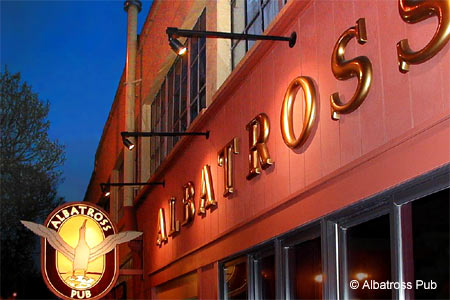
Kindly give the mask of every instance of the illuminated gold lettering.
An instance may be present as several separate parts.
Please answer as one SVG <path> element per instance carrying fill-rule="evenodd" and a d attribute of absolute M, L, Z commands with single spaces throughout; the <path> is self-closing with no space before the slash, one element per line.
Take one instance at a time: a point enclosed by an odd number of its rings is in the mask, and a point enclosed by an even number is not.
<path fill-rule="evenodd" d="M 92 217 L 93 219 L 94 215 L 93 217 L 94 209 L 90 208 L 89 208 L 87 212 L 87 215 Z"/>
<path fill-rule="evenodd" d="M 249 131 L 249 172 L 246 178 L 249 180 L 253 178 L 261 173 L 261 169 L 265 169 L 272 165 L 273 161 L 270 156 L 266 143 L 268 139 L 270 131 L 270 126 L 268 117 L 265 113 L 261 113 L 248 123 L 246 127 L 247 131 Z M 260 163 L 261 168 L 259 166 Z"/>
<path fill-rule="evenodd" d="M 180 221 L 176 220 L 176 216 L 175 209 L 176 198 L 175 197 L 171 197 L 169 200 L 170 214 L 170 223 L 169 236 L 171 236 L 180 231 Z"/>
<path fill-rule="evenodd" d="M 408 39 L 404 39 L 397 43 L 397 51 L 399 68 L 400 72 L 405 73 L 409 72 L 409 65 L 414 64 L 420 64 L 434 57 L 448 42 L 450 38 L 450 0 L 424 0 L 420 1 L 406 0 L 399 0 L 398 5 L 400 15 L 404 22 L 413 24 L 424 20 L 436 15 L 438 19 L 438 24 L 437 29 L 429 43 L 422 49 L 414 52 L 409 46 Z"/>
<path fill-rule="evenodd" d="M 340 80 L 346 80 L 356 76 L 358 80 L 357 88 L 352 98 L 345 104 L 342 103 L 338 92 L 332 94 L 330 99 L 331 105 L 331 116 L 333 120 L 337 120 L 340 118 L 340 114 L 347 114 L 352 112 L 358 108 L 363 102 L 367 96 L 372 82 L 372 66 L 370 60 L 365 56 L 359 56 L 353 59 L 345 60 L 345 49 L 349 41 L 354 37 L 356 38 L 359 44 L 365 44 L 367 41 L 366 27 L 364 18 L 361 18 L 356 21 L 356 26 L 351 27 L 342 34 L 335 45 L 332 56 L 332 71 L 335 77 Z"/>
<path fill-rule="evenodd" d="M 195 215 L 194 196 L 195 192 L 193 182 L 189 182 L 183 186 L 183 192 L 184 196 L 182 202 L 184 206 L 184 219 L 182 223 L 183 227 L 184 226 L 193 221 Z"/>
<path fill-rule="evenodd" d="M 233 138 L 218 154 L 218 165 L 224 168 L 224 195 L 225 197 L 229 195 L 234 192 L 233 173 L 233 165 L 232 154 L 239 154 L 238 142 L 238 138 Z"/>
<path fill-rule="evenodd" d="M 206 209 L 210 208 L 211 206 L 215 206 L 218 204 L 215 200 L 213 185 L 211 172 L 210 167 L 209 165 L 205 165 L 202 170 L 202 175 L 200 201 L 199 211 L 198 213 L 199 215 L 204 214 L 206 214 Z"/>
<path fill-rule="evenodd" d="M 82 206 L 80 205 L 77 207 L 81 210 L 81 214 L 85 214 L 84 210 L 85 212 L 85 208 L 86 209 L 88 208 L 86 206 Z"/>
<path fill-rule="evenodd" d="M 156 244 L 160 247 L 163 243 L 167 242 L 167 235 L 166 231 L 165 220 L 164 209 L 162 208 L 160 208 L 158 214 L 158 223 L 157 240 Z"/>
<path fill-rule="evenodd" d="M 98 212 L 97 211 L 94 215 L 94 219 L 98 222 L 100 222 L 103 218 L 103 217 L 102 213 Z"/>
<path fill-rule="evenodd" d="M 61 224 L 61 222 L 59 221 L 52 221 L 51 223 L 55 229 L 58 229 L 59 224 Z"/>
<path fill-rule="evenodd" d="M 60 216 L 58 213 L 56 216 L 61 222 L 65 220 L 65 218 Z"/>
<path fill-rule="evenodd" d="M 65 208 L 62 212 L 65 218 L 69 217 L 71 215 L 69 213 Z"/>
<path fill-rule="evenodd" d="M 282 106 L 280 122 L 281 122 L 281 131 L 283 140 L 287 146 L 293 149 L 300 147 L 306 142 L 311 133 L 316 115 L 316 94 L 314 84 L 311 78 L 303 76 L 297 77 L 290 82 L 285 94 Z M 293 121 L 293 114 L 295 98 L 300 87 L 302 88 L 304 95 L 305 106 L 302 132 L 298 138 L 295 137 Z"/>

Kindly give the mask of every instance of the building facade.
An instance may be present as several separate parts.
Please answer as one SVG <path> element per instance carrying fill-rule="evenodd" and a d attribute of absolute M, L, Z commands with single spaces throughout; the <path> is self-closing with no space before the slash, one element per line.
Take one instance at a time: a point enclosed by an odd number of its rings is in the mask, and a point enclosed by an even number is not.
<path fill-rule="evenodd" d="M 134 118 L 135 132 L 209 132 L 209 136 L 141 137 L 134 138 L 132 182 L 164 182 L 164 185 L 140 185 L 133 189 L 132 205 L 126 205 L 124 187 L 109 186 L 110 196 L 105 198 L 100 183 L 124 183 L 124 157 L 129 150 L 122 143 L 121 132 L 126 131 L 126 75 L 122 76 L 96 153 L 95 166 L 84 200 L 107 208 L 120 230 L 132 228 L 144 232 L 142 240 L 120 248 L 122 275 L 110 297 L 137 299 L 332 299 L 340 298 L 382 299 L 449 299 L 450 73 L 450 1 L 425 1 L 414 6 L 404 0 L 366 1 L 268 0 L 167 1 L 154 0 L 138 41 L 136 60 Z M 284 41 L 254 41 L 201 38 L 178 39 L 188 48 L 187 55 L 178 56 L 169 48 L 166 27 L 287 37 L 296 32 L 296 43 L 292 48 Z"/>

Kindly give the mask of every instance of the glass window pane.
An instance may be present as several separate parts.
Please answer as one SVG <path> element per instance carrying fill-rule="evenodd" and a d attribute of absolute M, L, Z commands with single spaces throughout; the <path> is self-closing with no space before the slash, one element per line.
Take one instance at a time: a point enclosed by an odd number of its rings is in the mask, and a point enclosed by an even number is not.
<path fill-rule="evenodd" d="M 248 34 L 262 35 L 262 22 L 261 17 L 259 14 L 258 16 L 248 29 Z M 253 45 L 256 42 L 254 41 L 248 41 L 248 49 L 250 49 Z"/>
<path fill-rule="evenodd" d="M 190 38 L 190 44 L 191 44 L 189 49 L 190 55 L 190 60 L 191 64 L 197 56 L 198 54 L 198 38 L 194 37 L 192 38 Z"/>
<path fill-rule="evenodd" d="M 243 33 L 245 28 L 245 4 L 244 0 L 235 0 L 232 4 L 232 32 L 237 33 Z"/>
<path fill-rule="evenodd" d="M 168 125 L 167 131 L 174 131 L 172 130 L 173 118 L 173 73 L 174 72 L 170 71 L 168 77 L 168 112 L 167 127 Z M 172 148 L 172 137 L 167 137 L 167 141 L 168 153 Z"/>
<path fill-rule="evenodd" d="M 190 55 L 183 55 L 182 57 L 181 55 L 182 71 L 182 76 L 181 76 L 183 79 L 187 77 L 188 69 L 188 56 Z"/>
<path fill-rule="evenodd" d="M 160 93 L 161 113 L 161 130 L 164 131 L 166 130 L 166 108 L 165 87 L 165 81 L 164 81 L 161 87 Z"/>
<path fill-rule="evenodd" d="M 174 123 L 179 119 L 180 109 L 179 111 L 180 105 L 180 94 L 181 74 L 181 60 L 178 60 L 176 64 L 175 70 L 174 83 L 174 98 L 173 96 L 174 102 L 174 110 L 173 119 Z"/>
<path fill-rule="evenodd" d="M 447 189 L 412 202 L 412 219 L 413 241 L 414 273 L 415 280 L 421 280 L 424 284 L 415 290 L 415 299 L 450 299 L 449 288 L 449 269 L 450 265 L 449 258 L 450 254 L 449 249 L 449 226 L 450 212 L 449 204 L 450 194 L 448 189 Z M 436 283 L 433 287 L 431 282 Z"/>
<path fill-rule="evenodd" d="M 206 30 L 206 12 L 207 11 L 203 10 L 202 14 L 199 19 L 198 24 L 199 24 L 198 26 L 199 28 L 198 29 L 202 31 Z M 203 48 L 206 42 L 206 38 L 203 37 L 199 39 L 199 50 Z"/>
<path fill-rule="evenodd" d="M 260 6 L 260 1 L 262 0 L 246 0 L 247 4 L 247 24 L 250 24 L 254 18 L 259 12 Z"/>
<path fill-rule="evenodd" d="M 198 105 L 197 101 L 194 101 L 191 106 L 190 111 L 190 122 L 192 123 L 194 119 L 195 119 L 198 114 Z"/>
<path fill-rule="evenodd" d="M 204 88 L 200 94 L 200 110 L 206 107 L 206 92 L 205 94 L 206 89 Z"/>
<path fill-rule="evenodd" d="M 180 112 L 183 113 L 186 108 L 187 98 L 187 78 L 185 78 L 182 80 L 181 89 L 181 105 Z"/>
<path fill-rule="evenodd" d="M 174 116 L 173 121 L 176 122 L 178 120 L 179 116 L 179 91 L 176 91 L 175 95 L 174 93 Z"/>
<path fill-rule="evenodd" d="M 233 50 L 232 54 L 233 58 L 233 68 L 235 68 L 244 56 L 246 52 L 245 41 L 239 41 L 239 42 L 235 47 Z"/>
<path fill-rule="evenodd" d="M 156 121 L 156 113 L 157 111 L 156 106 L 156 102 L 155 99 L 152 103 L 151 108 L 151 128 L 154 129 L 155 129 Z"/>
<path fill-rule="evenodd" d="M 225 286 L 225 292 L 224 290 L 225 299 L 248 299 L 247 271 L 247 263 L 246 256 L 238 261 L 226 264 L 223 270 L 224 274 Z"/>
<path fill-rule="evenodd" d="M 187 126 L 187 112 L 186 112 L 182 115 L 180 125 L 180 131 L 183 132 L 186 130 Z"/>
<path fill-rule="evenodd" d="M 260 299 L 276 299 L 275 288 L 275 255 L 271 255 L 266 257 L 262 258 L 258 261 L 259 268 L 260 286 L 261 290 Z"/>
<path fill-rule="evenodd" d="M 347 229 L 347 244 L 348 282 L 343 284 L 348 285 L 351 280 L 358 280 L 361 288 L 366 281 L 374 280 L 378 282 L 382 282 L 391 281 L 390 233 L 390 226 L 389 215 L 385 215 Z M 389 289 L 352 289 L 348 288 L 349 296 L 350 299 L 391 299 L 392 291 Z"/>
<path fill-rule="evenodd" d="M 160 118 L 161 114 L 160 96 L 160 93 L 158 93 L 155 98 L 154 102 L 156 105 L 156 123 L 159 123 Z"/>
<path fill-rule="evenodd" d="M 192 66 L 191 64 L 190 83 L 190 101 L 192 102 L 196 97 L 198 93 L 197 79 L 198 73 L 198 69 L 197 60 Z"/>
<path fill-rule="evenodd" d="M 265 6 L 263 7 L 264 25 L 264 30 L 267 28 L 278 13 L 279 9 L 278 8 L 278 0 L 269 0 Z"/>
<path fill-rule="evenodd" d="M 206 77 L 206 49 L 203 49 L 203 51 L 201 51 L 199 59 L 199 89 L 200 89 L 205 85 Z"/>
<path fill-rule="evenodd" d="M 291 285 L 290 286 L 290 293 L 294 299 L 322 299 L 322 285 L 323 277 L 322 273 L 321 250 L 321 242 L 319 237 L 303 242 L 289 249 L 289 262 L 288 266 Z"/>

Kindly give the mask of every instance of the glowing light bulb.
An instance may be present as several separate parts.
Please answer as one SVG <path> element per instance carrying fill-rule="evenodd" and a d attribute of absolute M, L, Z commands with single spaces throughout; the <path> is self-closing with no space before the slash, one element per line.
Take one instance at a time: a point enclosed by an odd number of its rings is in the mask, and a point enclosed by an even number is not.
<path fill-rule="evenodd" d="M 323 281 L 323 275 L 321 274 L 319 274 L 315 276 L 314 279 L 315 282 L 322 283 Z"/>
<path fill-rule="evenodd" d="M 360 272 L 355 275 L 355 276 L 357 280 L 361 281 L 368 278 L 368 274 L 363 272 Z"/>

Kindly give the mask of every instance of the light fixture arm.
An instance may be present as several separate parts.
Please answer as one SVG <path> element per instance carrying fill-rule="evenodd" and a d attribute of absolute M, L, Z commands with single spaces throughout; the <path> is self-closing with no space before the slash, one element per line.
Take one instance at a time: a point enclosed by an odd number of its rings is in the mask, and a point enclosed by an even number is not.
<path fill-rule="evenodd" d="M 266 40 L 285 41 L 289 42 L 289 46 L 292 48 L 296 42 L 296 32 L 293 32 L 290 37 L 263 35 L 246 34 L 236 33 L 219 32 L 211 31 L 204 31 L 192 30 L 180 29 L 173 27 L 167 27 L 166 32 L 169 38 L 172 37 L 194 37 L 217 38 L 229 39 L 244 40 Z"/>

